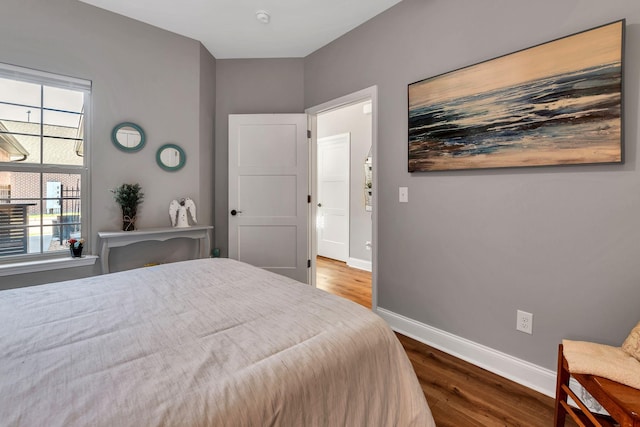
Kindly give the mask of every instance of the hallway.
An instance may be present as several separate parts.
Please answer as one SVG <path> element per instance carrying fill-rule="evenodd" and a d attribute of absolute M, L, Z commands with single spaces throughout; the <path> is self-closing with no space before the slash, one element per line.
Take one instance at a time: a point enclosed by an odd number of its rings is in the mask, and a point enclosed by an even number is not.
<path fill-rule="evenodd" d="M 344 262 L 318 256 L 316 266 L 317 270 L 316 277 L 316 284 L 317 288 L 345 298 L 360 304 L 368 308 L 372 307 L 371 273 L 363 270 L 349 267 Z"/>

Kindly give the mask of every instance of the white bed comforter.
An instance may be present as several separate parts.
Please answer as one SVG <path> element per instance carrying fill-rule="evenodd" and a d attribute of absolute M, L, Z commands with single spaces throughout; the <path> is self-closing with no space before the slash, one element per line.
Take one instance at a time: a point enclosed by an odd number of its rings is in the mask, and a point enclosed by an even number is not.
<path fill-rule="evenodd" d="M 78 280 L 0 292 L 0 424 L 4 426 L 421 426 L 435 426 L 413 369 L 395 335 L 379 317 L 359 305 L 240 262 L 226 259 L 206 259 L 170 264 Z"/>

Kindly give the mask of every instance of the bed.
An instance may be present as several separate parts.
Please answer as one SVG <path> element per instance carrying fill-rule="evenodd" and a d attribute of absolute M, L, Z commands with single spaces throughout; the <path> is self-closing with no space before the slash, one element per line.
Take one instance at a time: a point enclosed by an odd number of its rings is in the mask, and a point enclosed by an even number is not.
<path fill-rule="evenodd" d="M 0 292 L 0 421 L 5 426 L 436 426 L 414 372 L 399 341 L 381 318 L 359 305 L 292 280 L 230 259 L 200 259 L 69 281 Z"/>

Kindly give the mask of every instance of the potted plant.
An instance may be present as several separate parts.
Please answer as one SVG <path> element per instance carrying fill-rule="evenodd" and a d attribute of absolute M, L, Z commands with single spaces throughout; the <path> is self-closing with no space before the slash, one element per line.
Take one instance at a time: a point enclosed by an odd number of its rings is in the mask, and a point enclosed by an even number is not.
<path fill-rule="evenodd" d="M 85 240 L 82 238 L 76 239 L 71 237 L 68 241 L 69 246 L 71 255 L 74 258 L 78 258 L 82 256 L 83 245 L 84 245 Z"/>
<path fill-rule="evenodd" d="M 123 184 L 112 191 L 115 199 L 122 209 L 123 221 L 122 231 L 134 231 L 138 205 L 142 203 L 144 194 L 141 190 L 141 186 L 137 183 L 135 184 Z"/>

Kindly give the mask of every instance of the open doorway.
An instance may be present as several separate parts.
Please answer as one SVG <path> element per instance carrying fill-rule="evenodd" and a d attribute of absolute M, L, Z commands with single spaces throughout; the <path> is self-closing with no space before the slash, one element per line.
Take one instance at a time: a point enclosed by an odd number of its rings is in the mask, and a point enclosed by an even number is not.
<path fill-rule="evenodd" d="M 371 100 L 365 100 L 318 114 L 317 119 L 317 194 L 318 200 L 316 214 L 317 245 L 318 255 L 345 262 L 348 266 L 371 271 L 372 212 L 367 202 L 367 194 L 369 190 L 365 169 L 371 150 L 372 129 L 371 112 Z"/>
<path fill-rule="evenodd" d="M 311 223 L 317 225 L 311 229 L 312 253 L 311 283 L 315 285 L 329 277 L 340 286 L 332 286 L 341 296 L 370 294 L 370 303 L 364 304 L 376 310 L 375 273 L 375 211 L 374 207 L 375 175 L 374 171 L 375 155 L 375 101 L 377 90 L 373 87 L 307 110 L 311 117 L 312 141 L 312 206 Z"/>

